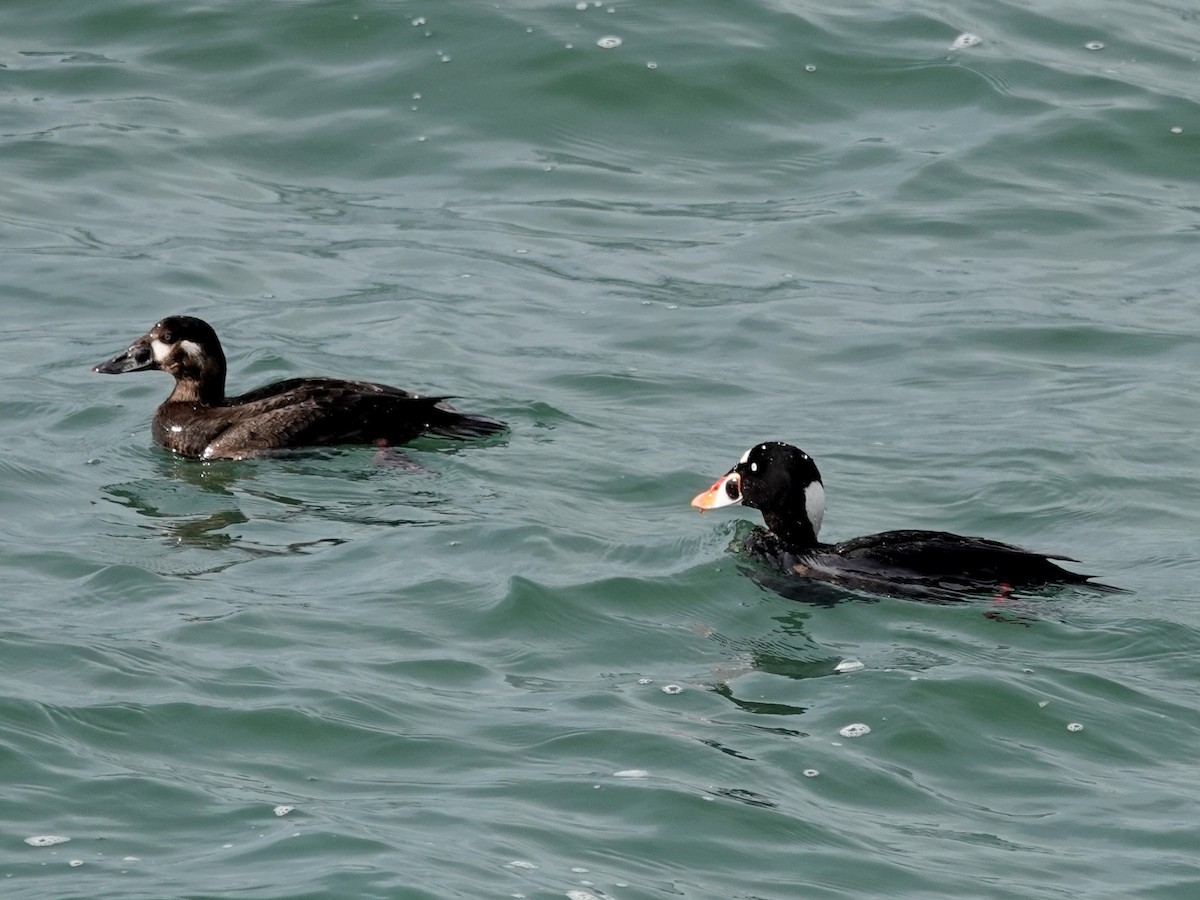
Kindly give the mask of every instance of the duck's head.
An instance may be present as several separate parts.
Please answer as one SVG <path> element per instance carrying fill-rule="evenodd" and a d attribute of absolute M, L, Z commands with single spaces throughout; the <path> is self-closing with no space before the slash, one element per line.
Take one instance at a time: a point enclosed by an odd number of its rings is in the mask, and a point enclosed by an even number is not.
<path fill-rule="evenodd" d="M 218 337 L 210 325 L 201 319 L 189 316 L 170 316 L 157 323 L 144 335 L 136 339 L 125 351 L 93 368 L 95 373 L 116 374 L 157 369 L 170 373 L 176 379 L 176 388 L 171 399 L 216 404 L 224 399 L 226 362 Z"/>
<path fill-rule="evenodd" d="M 731 470 L 716 481 L 710 489 L 694 497 L 690 504 L 702 511 L 725 506 L 740 504 L 760 510 L 768 529 L 794 546 L 810 546 L 816 544 L 824 513 L 825 499 L 821 476 L 812 458 L 802 450 L 784 442 L 764 442 L 751 447 Z"/>

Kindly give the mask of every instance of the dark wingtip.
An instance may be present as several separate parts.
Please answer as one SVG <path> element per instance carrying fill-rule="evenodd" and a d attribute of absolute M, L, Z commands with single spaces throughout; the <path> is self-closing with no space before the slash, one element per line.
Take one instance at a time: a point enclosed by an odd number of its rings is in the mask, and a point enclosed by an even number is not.
<path fill-rule="evenodd" d="M 430 424 L 428 434 L 458 439 L 467 439 L 482 438 L 508 432 L 508 427 L 504 422 L 480 415 L 454 412 L 441 421 Z"/>

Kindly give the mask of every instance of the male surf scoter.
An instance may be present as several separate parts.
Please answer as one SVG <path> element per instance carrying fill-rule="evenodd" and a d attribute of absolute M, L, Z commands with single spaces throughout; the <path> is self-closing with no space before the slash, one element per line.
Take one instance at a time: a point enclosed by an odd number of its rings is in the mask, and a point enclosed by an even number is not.
<path fill-rule="evenodd" d="M 157 323 L 124 352 L 93 368 L 96 373 L 113 374 L 159 369 L 175 377 L 173 392 L 155 413 L 152 432 L 155 442 L 183 456 L 207 459 L 244 459 L 271 451 L 308 446 L 372 443 L 397 446 L 424 434 L 461 439 L 489 436 L 505 430 L 505 425 L 490 418 L 457 412 L 445 404 L 445 397 L 426 397 L 378 383 L 325 378 L 293 378 L 268 385 L 232 398 L 225 395 L 226 361 L 216 333 L 204 320 L 189 316 L 171 316 Z"/>
<path fill-rule="evenodd" d="M 817 539 L 826 506 L 822 478 L 812 458 L 796 447 L 778 441 L 752 446 L 732 469 L 690 502 L 701 511 L 739 503 L 762 511 L 767 530 L 757 529 L 747 538 L 746 547 L 753 556 L 786 573 L 873 592 L 904 596 L 940 596 L 946 593 L 995 590 L 1056 584 L 1083 584 L 1104 589 L 1109 587 L 1089 582 L 1089 577 L 1060 568 L 1051 559 L 1074 561 L 1067 557 L 1041 554 L 996 541 L 942 532 L 914 530 L 890 531 L 827 545 Z"/>

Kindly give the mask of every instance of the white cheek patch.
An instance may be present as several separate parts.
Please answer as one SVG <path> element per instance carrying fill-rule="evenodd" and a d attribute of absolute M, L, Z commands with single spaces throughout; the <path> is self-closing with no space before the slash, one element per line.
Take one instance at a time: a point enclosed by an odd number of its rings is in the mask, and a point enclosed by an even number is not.
<path fill-rule="evenodd" d="M 822 483 L 815 480 L 804 489 L 805 505 L 805 513 L 813 529 L 814 536 L 819 535 L 825 508 L 825 494 Z"/>
<path fill-rule="evenodd" d="M 170 353 L 170 346 L 157 339 L 151 340 L 151 347 L 155 361 L 160 364 L 164 362 Z"/>

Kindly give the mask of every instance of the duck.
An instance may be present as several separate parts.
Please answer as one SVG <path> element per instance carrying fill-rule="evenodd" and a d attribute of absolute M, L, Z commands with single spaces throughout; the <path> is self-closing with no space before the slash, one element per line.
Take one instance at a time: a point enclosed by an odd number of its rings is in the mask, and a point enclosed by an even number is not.
<path fill-rule="evenodd" d="M 1106 590 L 1120 590 L 1090 581 L 1091 577 L 1057 565 L 1077 560 L 1057 554 L 1044 554 L 990 539 L 929 530 L 893 530 L 829 544 L 818 539 L 825 512 L 825 492 L 818 466 L 806 452 L 786 442 L 773 441 L 756 444 L 744 453 L 737 463 L 708 489 L 693 497 L 691 506 L 703 511 L 740 504 L 761 511 L 766 529 L 757 527 L 745 539 L 745 548 L 752 557 L 783 573 L 874 593 L 932 598 L 986 590 L 1005 595 L 1015 589 L 1064 584 L 1081 584 Z"/>
<path fill-rule="evenodd" d="M 112 375 L 159 369 L 174 377 L 174 389 L 153 416 L 152 435 L 155 442 L 178 456 L 201 459 L 246 459 L 295 448 L 353 444 L 402 445 L 424 435 L 458 439 L 484 438 L 506 431 L 505 424 L 489 417 L 457 411 L 447 404 L 445 396 L 422 396 L 387 384 L 322 377 L 290 378 L 231 397 L 226 395 L 226 358 L 215 330 L 204 320 L 190 315 L 172 315 L 158 322 L 122 352 L 92 368 L 95 373 Z"/>

